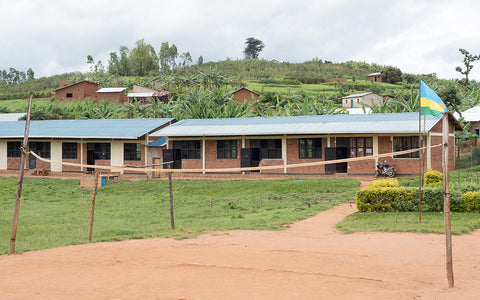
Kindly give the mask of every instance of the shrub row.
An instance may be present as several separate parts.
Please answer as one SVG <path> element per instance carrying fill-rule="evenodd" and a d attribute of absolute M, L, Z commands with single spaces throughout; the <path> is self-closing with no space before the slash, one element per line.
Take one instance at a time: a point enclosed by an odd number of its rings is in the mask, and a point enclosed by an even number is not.
<path fill-rule="evenodd" d="M 363 190 L 357 191 L 356 200 L 358 210 L 364 212 L 399 212 L 418 211 L 419 201 L 418 193 L 420 189 L 411 187 L 370 187 Z M 451 211 L 456 212 L 471 212 L 480 213 L 480 191 L 463 191 L 466 189 L 470 190 L 470 187 L 466 188 L 453 188 L 450 192 L 450 199 Z M 422 190 L 422 211 L 439 212 L 443 211 L 443 187 L 424 187 Z"/>

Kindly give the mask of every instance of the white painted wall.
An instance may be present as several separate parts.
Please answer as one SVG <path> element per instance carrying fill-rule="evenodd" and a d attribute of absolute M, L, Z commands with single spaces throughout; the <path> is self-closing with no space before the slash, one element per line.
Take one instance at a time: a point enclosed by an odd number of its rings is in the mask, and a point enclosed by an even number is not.
<path fill-rule="evenodd" d="M 51 144 L 51 150 L 50 148 L 51 154 L 51 160 L 53 161 L 57 161 L 61 162 L 62 160 L 62 142 L 60 141 L 52 141 Z M 55 163 L 51 163 L 51 171 L 61 172 L 62 170 L 62 165 L 60 164 Z"/>
<path fill-rule="evenodd" d="M 120 166 L 120 167 L 124 165 L 124 142 L 115 141 L 111 141 L 111 166 Z M 123 170 L 116 170 L 112 169 L 111 171 L 117 172 L 119 171 L 123 174 Z"/>
<path fill-rule="evenodd" d="M 6 170 L 8 165 L 7 164 L 7 142 L 5 141 L 0 141 L 0 169 L 2 170 Z"/>

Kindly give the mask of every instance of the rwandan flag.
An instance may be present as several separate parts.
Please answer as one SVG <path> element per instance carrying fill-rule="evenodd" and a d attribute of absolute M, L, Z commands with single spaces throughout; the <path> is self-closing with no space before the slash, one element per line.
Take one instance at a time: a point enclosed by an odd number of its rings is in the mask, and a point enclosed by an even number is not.
<path fill-rule="evenodd" d="M 438 117 L 447 111 L 447 107 L 438 95 L 420 79 L 420 97 L 421 115 L 433 115 Z"/>

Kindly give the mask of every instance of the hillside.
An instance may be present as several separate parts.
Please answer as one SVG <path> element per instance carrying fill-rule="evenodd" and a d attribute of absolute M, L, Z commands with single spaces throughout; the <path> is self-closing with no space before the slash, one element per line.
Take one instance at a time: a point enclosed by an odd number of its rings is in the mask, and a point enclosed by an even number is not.
<path fill-rule="evenodd" d="M 302 63 L 294 63 L 260 60 L 229 60 L 213 62 L 173 69 L 171 73 L 140 77 L 111 75 L 107 73 L 70 73 L 41 78 L 17 84 L 0 85 L 0 106 L 0 112 L 21 112 L 26 110 L 26 100 L 29 91 L 34 90 L 37 110 L 54 111 L 50 116 L 46 115 L 42 118 L 112 117 L 139 116 L 140 112 L 153 108 L 110 107 L 111 112 L 96 114 L 90 111 L 107 110 L 108 103 L 103 105 L 92 103 L 87 103 L 88 109 L 79 104 L 72 105 L 55 103 L 54 92 L 60 80 L 78 81 L 88 79 L 99 83 L 99 87 L 125 87 L 129 90 L 135 84 L 171 91 L 173 103 L 165 107 L 155 107 L 155 112 L 143 116 L 172 116 L 176 113 L 168 110 L 180 110 L 174 104 L 184 108 L 185 114 L 174 116 L 178 118 L 265 115 L 283 115 L 333 113 L 341 107 L 341 97 L 350 94 L 366 92 L 372 92 L 389 97 L 388 106 L 378 107 L 374 112 L 389 112 L 412 111 L 418 108 L 418 81 L 420 77 L 432 87 L 453 110 L 464 110 L 480 102 L 480 88 L 477 82 L 473 82 L 466 88 L 461 81 L 439 79 L 433 74 L 423 75 L 403 74 L 400 82 L 394 84 L 366 81 L 366 75 L 384 70 L 385 66 L 352 61 L 341 63 L 333 63 L 316 59 Z M 252 111 L 251 107 L 234 107 L 218 109 L 217 113 L 192 113 L 192 105 L 207 105 L 202 102 L 209 97 L 212 108 L 228 104 L 229 94 L 241 86 L 257 92 L 261 95 L 257 106 L 264 110 Z M 332 78 L 339 78 L 346 82 L 328 82 Z M 78 112 L 86 110 L 91 112 L 83 114 Z"/>

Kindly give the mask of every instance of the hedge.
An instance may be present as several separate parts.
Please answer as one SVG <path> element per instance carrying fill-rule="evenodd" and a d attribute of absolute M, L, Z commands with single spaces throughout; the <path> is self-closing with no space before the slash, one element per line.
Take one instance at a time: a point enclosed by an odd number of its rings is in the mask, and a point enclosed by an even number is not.
<path fill-rule="evenodd" d="M 411 187 L 370 187 L 363 190 L 357 191 L 356 198 L 357 209 L 362 212 L 401 212 L 418 211 L 418 195 L 419 189 Z M 454 189 L 450 191 L 450 197 L 451 211 L 456 212 L 471 212 L 480 213 L 480 191 L 462 191 L 462 189 Z M 443 187 L 424 187 L 422 190 L 422 211 L 427 212 L 443 212 Z"/>

